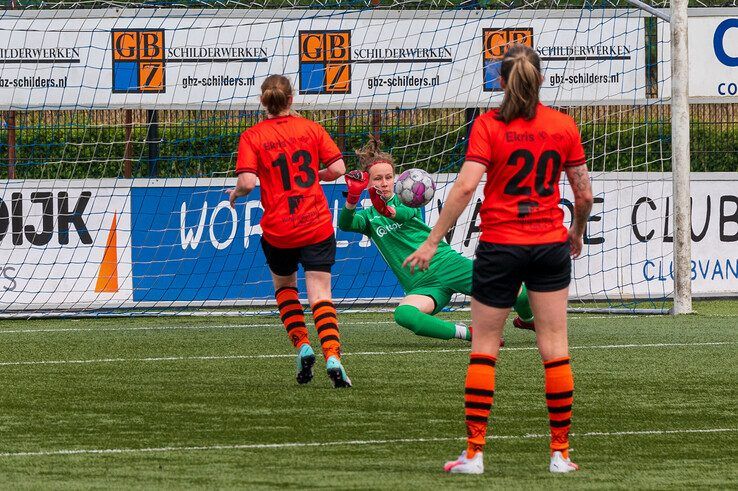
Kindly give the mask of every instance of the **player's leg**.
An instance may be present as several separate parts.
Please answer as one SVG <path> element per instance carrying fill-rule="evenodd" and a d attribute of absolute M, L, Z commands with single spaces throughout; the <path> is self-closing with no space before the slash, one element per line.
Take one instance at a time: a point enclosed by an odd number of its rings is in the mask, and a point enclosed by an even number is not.
<path fill-rule="evenodd" d="M 518 316 L 513 320 L 513 324 L 516 328 L 530 330 L 535 330 L 534 317 L 530 304 L 527 289 L 525 284 L 523 284 L 517 298 L 514 308 Z"/>
<path fill-rule="evenodd" d="M 472 346 L 465 384 L 465 418 L 467 430 L 467 448 L 457 460 L 446 463 L 444 468 L 447 472 L 458 473 L 483 473 L 482 453 L 485 445 L 489 414 L 494 401 L 495 381 L 495 370 L 504 324 L 515 301 L 520 285 L 520 264 L 526 260 L 521 248 L 508 247 L 485 243 L 480 243 L 474 264 L 472 311 L 472 324 L 474 328 Z"/>
<path fill-rule="evenodd" d="M 335 388 L 351 387 L 352 384 L 341 362 L 341 346 L 337 315 L 335 307 L 332 301 L 331 290 L 331 273 L 322 271 L 308 270 L 305 273 L 309 300 L 311 304 L 313 317 L 326 363 L 326 370 Z"/>
<path fill-rule="evenodd" d="M 308 299 L 312 309 L 314 323 L 320 340 L 324 356 L 326 360 L 332 356 L 340 358 L 340 336 L 336 311 L 332 300 L 331 289 L 331 281 L 332 277 L 330 272 L 315 270 L 307 270 L 305 272 L 308 295 Z"/>
<path fill-rule="evenodd" d="M 459 255 L 449 257 L 444 265 L 443 272 L 439 274 L 442 284 L 448 286 L 455 292 L 470 296 L 472 289 L 472 261 L 465 257 Z M 516 327 L 532 329 L 533 323 L 533 316 L 528 299 L 526 287 L 522 285 L 514 306 L 512 307 L 518 315 L 513 323 Z M 501 346 L 504 346 L 504 339 L 501 339 Z M 521 320 L 525 320 L 524 324 L 520 324 Z"/>
<path fill-rule="evenodd" d="M 351 387 L 351 383 L 341 362 L 341 347 L 338 318 L 332 298 L 331 283 L 331 267 L 335 263 L 336 243 L 334 235 L 328 239 L 317 244 L 301 248 L 300 260 L 305 271 L 308 300 L 311 306 L 314 321 L 326 363 L 327 372 L 335 387 Z"/>
<path fill-rule="evenodd" d="M 275 290 L 275 296 L 281 320 L 290 339 L 298 352 L 296 363 L 297 381 L 301 384 L 308 383 L 313 377 L 312 370 L 315 360 L 315 354 L 309 343 L 308 331 L 306 327 L 303 307 L 299 301 L 296 277 L 297 265 L 297 255 L 294 249 L 280 249 L 274 247 L 262 238 L 261 244 L 270 269 Z"/>
<path fill-rule="evenodd" d="M 436 288 L 423 292 L 434 298 L 436 302 L 430 315 L 434 316 L 448 305 L 453 294 L 458 293 L 470 295 L 473 261 L 458 254 L 444 256 L 442 261 L 433 266 Z M 429 322 L 422 325 L 439 326 L 433 329 L 440 333 L 444 333 L 444 339 L 457 338 L 471 340 L 472 330 L 464 324 L 445 321 L 434 317 L 433 323 Z"/>
<path fill-rule="evenodd" d="M 444 468 L 447 472 L 476 474 L 484 472 L 483 451 L 485 446 L 489 415 L 494 401 L 495 381 L 495 369 L 504 325 L 511 308 L 498 308 L 486 305 L 472 298 L 472 322 L 475 328 L 465 382 L 465 420 L 467 431 L 467 447 L 457 459 L 446 463 Z"/>
<path fill-rule="evenodd" d="M 467 327 L 461 324 L 457 324 L 434 317 L 434 313 L 447 305 L 451 295 L 438 287 L 437 289 L 423 289 L 422 292 L 414 290 L 404 298 L 394 312 L 394 318 L 397 324 L 411 331 L 417 335 L 445 340 L 454 338 L 470 340 L 471 336 Z"/>
<path fill-rule="evenodd" d="M 566 314 L 571 268 L 568 244 L 552 246 L 542 246 L 538 248 L 530 271 L 529 294 L 532 308 L 536 318 L 536 339 L 543 362 L 545 375 L 545 393 L 549 416 L 551 439 L 550 447 L 551 453 L 549 468 L 551 472 L 562 473 L 577 470 L 577 466 L 570 461 L 568 453 L 573 400 L 574 383 L 568 347 L 567 318 Z M 541 270 L 547 272 L 544 276 L 540 275 Z"/>

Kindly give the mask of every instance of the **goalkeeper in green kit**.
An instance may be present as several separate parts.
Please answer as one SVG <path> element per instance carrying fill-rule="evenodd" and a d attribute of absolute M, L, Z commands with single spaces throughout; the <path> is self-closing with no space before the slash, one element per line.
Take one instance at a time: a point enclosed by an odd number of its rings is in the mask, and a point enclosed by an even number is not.
<path fill-rule="evenodd" d="M 446 307 L 455 293 L 471 295 L 472 279 L 472 261 L 458 253 L 445 242 L 441 242 L 428 270 L 411 272 L 402 266 L 404 259 L 414 252 L 427 238 L 431 229 L 422 219 L 420 209 L 406 206 L 394 194 L 394 164 L 391 156 L 381 151 L 378 141 L 372 140 L 356 152 L 364 171 L 355 170 L 344 175 L 348 190 L 346 204 L 339 214 L 338 226 L 341 230 L 361 233 L 372 239 L 379 251 L 398 279 L 406 295 L 393 313 L 397 323 L 418 335 L 442 339 L 457 338 L 471 340 L 471 327 L 432 317 Z M 533 317 L 524 285 L 514 307 L 518 315 L 513 323 L 517 328 L 534 330 Z M 373 207 L 356 212 L 356 208 L 363 190 L 368 187 Z"/>

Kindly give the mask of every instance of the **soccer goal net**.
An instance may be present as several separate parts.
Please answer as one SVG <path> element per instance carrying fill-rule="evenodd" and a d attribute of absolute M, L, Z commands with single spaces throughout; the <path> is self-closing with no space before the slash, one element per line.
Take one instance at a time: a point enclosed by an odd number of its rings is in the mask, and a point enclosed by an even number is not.
<path fill-rule="evenodd" d="M 273 306 L 273 288 L 261 249 L 259 189 L 231 210 L 223 190 L 233 185 L 234 157 L 240 132 L 259 120 L 259 85 L 269 73 L 287 74 L 295 86 L 295 110 L 324 125 L 344 152 L 349 169 L 358 166 L 354 150 L 377 136 L 402 169 L 420 168 L 430 171 L 437 183 L 436 197 L 422 210 L 429 225 L 434 223 L 464 158 L 466 136 L 475 117 L 502 101 L 498 74 L 501 57 L 512 42 L 532 46 L 541 56 L 545 78 L 541 100 L 572 115 L 579 124 L 593 181 L 595 204 L 586 230 L 584 256 L 573 264 L 572 306 L 659 311 L 668 307 L 673 289 L 670 132 L 668 23 L 633 5 L 527 2 L 519 4 L 421 1 L 354 3 L 267 0 L 263 3 L 201 2 L 148 5 L 117 2 L 13 4 L 0 14 L 0 103 L 2 107 L 0 213 L 0 313 L 7 315 L 40 313 L 188 312 L 195 308 L 240 308 Z M 342 308 L 385 307 L 403 297 L 402 287 L 368 238 L 338 230 L 338 253 L 332 289 Z M 464 256 L 472 258 L 479 236 L 480 188 L 447 239 Z M 341 181 L 323 186 L 335 217 L 345 201 Z M 569 221 L 572 209 L 572 194 L 562 180 L 562 206 Z M 544 132 L 538 135 L 510 135 L 515 138 L 556 138 Z"/>

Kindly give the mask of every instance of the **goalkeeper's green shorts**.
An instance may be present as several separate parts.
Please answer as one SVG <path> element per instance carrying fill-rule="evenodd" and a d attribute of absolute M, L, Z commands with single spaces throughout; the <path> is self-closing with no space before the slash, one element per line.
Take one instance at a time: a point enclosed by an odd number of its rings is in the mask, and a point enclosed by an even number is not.
<path fill-rule="evenodd" d="M 473 261 L 458 254 L 449 255 L 437 262 L 433 262 L 427 273 L 409 289 L 405 291 L 405 295 L 422 295 L 430 297 L 435 301 L 434 315 L 448 305 L 453 294 L 460 293 L 466 295 L 471 295 L 473 265 Z"/>

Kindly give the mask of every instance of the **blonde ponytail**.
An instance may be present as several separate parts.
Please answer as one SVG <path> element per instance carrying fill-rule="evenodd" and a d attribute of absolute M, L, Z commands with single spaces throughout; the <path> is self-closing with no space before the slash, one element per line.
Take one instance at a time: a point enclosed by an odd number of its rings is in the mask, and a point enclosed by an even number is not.
<path fill-rule="evenodd" d="M 540 58 L 534 50 L 521 44 L 513 44 L 507 51 L 501 64 L 500 75 L 505 83 L 504 96 L 497 115 L 497 119 L 506 123 L 520 117 L 529 120 L 534 118 L 539 100 L 539 93 L 541 82 Z"/>

